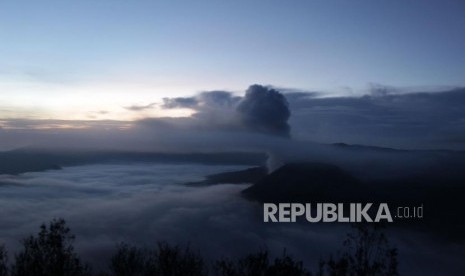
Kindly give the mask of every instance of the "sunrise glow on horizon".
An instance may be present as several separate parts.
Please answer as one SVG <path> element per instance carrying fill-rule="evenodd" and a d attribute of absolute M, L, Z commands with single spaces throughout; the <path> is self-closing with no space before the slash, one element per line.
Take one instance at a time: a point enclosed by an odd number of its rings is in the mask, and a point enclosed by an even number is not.
<path fill-rule="evenodd" d="M 164 98 L 193 96 L 203 91 L 222 90 L 242 94 L 249 85 L 255 83 L 305 91 L 320 91 L 350 96 L 359 95 L 373 83 L 395 87 L 464 86 L 465 58 L 462 51 L 465 47 L 464 24 L 463 3 L 451 1 L 425 1 L 420 6 L 411 1 L 395 1 L 350 3 L 346 1 L 295 1 L 291 3 L 280 1 L 127 1 L 112 0 L 66 2 L 53 0 L 39 1 L 7 1 L 0 3 L 0 30 L 2 61 L 0 65 L 0 119 L 63 120 L 113 120 L 130 121 L 148 117 L 170 117 L 189 116 L 193 111 L 158 108 Z M 153 108 L 130 112 L 126 107 L 149 105 Z"/>

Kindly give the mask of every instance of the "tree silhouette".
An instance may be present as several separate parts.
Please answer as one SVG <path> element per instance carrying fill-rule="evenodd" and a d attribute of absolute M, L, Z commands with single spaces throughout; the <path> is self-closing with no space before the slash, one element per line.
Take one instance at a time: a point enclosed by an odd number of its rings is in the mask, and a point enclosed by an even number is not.
<path fill-rule="evenodd" d="M 369 226 L 368 224 L 354 224 L 355 233 L 349 233 L 344 244 L 345 251 L 339 259 L 335 259 L 331 256 L 327 262 L 320 263 L 320 275 L 324 275 L 324 267 L 326 267 L 329 275 L 336 276 L 354 275 L 361 276 L 371 276 L 378 275 L 393 276 L 398 275 L 397 249 L 390 247 L 387 239 L 384 233 L 380 230 L 382 226 L 376 225 Z"/>
<path fill-rule="evenodd" d="M 74 276 L 89 275 L 90 272 L 87 266 L 82 263 L 74 251 L 73 243 L 74 238 L 66 224 L 64 219 L 55 219 L 50 222 L 48 227 L 44 224 L 40 226 L 40 230 L 37 236 L 31 236 L 23 240 L 23 250 L 15 256 L 15 263 L 12 268 L 11 276 Z"/>
<path fill-rule="evenodd" d="M 120 276 L 136 276 L 152 275 L 173 276 L 192 275 L 190 276 L 202 275 L 206 275 L 208 271 L 203 259 L 200 255 L 190 250 L 189 247 L 182 248 L 178 246 L 172 246 L 166 243 L 158 243 L 157 248 L 153 250 L 146 249 L 142 249 L 124 244 L 119 245 L 116 252 L 111 259 L 110 268 L 111 275 Z"/>
<path fill-rule="evenodd" d="M 298 276 L 311 275 L 303 266 L 302 261 L 296 261 L 284 251 L 282 258 L 277 258 L 271 263 L 268 250 L 262 250 L 256 253 L 248 255 L 235 261 L 224 259 L 217 261 L 214 265 L 214 269 L 217 275 L 226 276 Z"/>
<path fill-rule="evenodd" d="M 155 267 L 159 275 L 174 275 L 172 276 L 191 275 L 193 276 L 198 275 L 205 275 L 207 270 L 203 258 L 199 254 L 195 253 L 188 247 L 182 249 L 178 246 L 171 246 L 166 243 L 158 243 L 158 251 L 155 255 Z"/>
<path fill-rule="evenodd" d="M 128 276 L 147 275 L 147 266 L 150 261 L 150 254 L 152 253 L 145 250 L 138 249 L 137 247 L 127 245 L 123 243 L 118 246 L 117 251 L 112 257 L 110 267 L 111 272 L 116 276 Z"/>
<path fill-rule="evenodd" d="M 109 271 L 100 272 L 99 276 L 159 276 L 181 276 L 185 275 L 194 276 L 207 275 L 212 271 L 214 275 L 225 276 L 298 276 L 311 275 L 302 262 L 287 254 L 284 249 L 283 255 L 271 260 L 269 250 L 262 250 L 238 259 L 220 259 L 208 266 L 201 255 L 191 250 L 189 246 L 184 247 L 174 246 L 162 242 L 152 249 L 140 248 L 122 243 L 117 248 L 115 254 L 111 257 Z M 91 275 L 89 267 L 81 262 L 73 247 L 74 238 L 63 219 L 53 219 L 48 226 L 41 224 L 39 233 L 35 236 L 31 236 L 23 240 L 23 249 L 15 255 L 14 263 L 9 271 L 8 267 L 8 255 L 4 246 L 0 244 L 0 276 L 80 276 Z M 398 276 L 397 250 L 389 246 L 388 240 L 378 225 L 356 224 L 354 233 L 348 233 L 342 252 L 335 259 L 332 255 L 325 261 L 321 261 L 316 275 L 347 276 Z"/>
<path fill-rule="evenodd" d="M 6 250 L 4 245 L 0 245 L 0 276 L 7 276 L 8 274 L 8 254 Z"/>

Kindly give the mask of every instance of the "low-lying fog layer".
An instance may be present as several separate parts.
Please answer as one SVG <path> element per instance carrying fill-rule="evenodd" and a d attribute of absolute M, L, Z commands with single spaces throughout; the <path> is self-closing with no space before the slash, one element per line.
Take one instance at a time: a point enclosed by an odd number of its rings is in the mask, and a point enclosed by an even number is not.
<path fill-rule="evenodd" d="M 200 180 L 208 174 L 244 169 L 244 166 L 212 166 L 188 164 L 178 165 L 140 164 L 127 165 L 95 165 L 68 167 L 62 170 L 23 174 L 18 176 L 0 175 L 0 243 L 5 243 L 10 251 L 16 251 L 20 246 L 20 240 L 28 234 L 36 233 L 40 224 L 59 217 L 65 218 L 76 237 L 76 248 L 83 258 L 97 268 L 104 268 L 117 243 L 123 241 L 131 244 L 152 246 L 158 241 L 167 241 L 172 243 L 189 244 L 207 258 L 213 258 L 243 255 L 267 246 L 275 254 L 281 254 L 284 247 L 290 254 L 302 259 L 308 267 L 315 270 L 320 257 L 326 257 L 331 253 L 336 253 L 349 230 L 348 225 L 336 224 L 263 224 L 261 205 L 243 199 L 239 194 L 248 184 L 237 185 L 229 184 L 200 187 L 185 187 L 184 183 Z M 457 268 L 464 247 L 432 241 L 418 233 L 403 231 L 388 231 L 389 238 L 400 250 L 400 271 L 409 274 L 414 272 L 422 275 L 442 273 L 465 268 Z"/>

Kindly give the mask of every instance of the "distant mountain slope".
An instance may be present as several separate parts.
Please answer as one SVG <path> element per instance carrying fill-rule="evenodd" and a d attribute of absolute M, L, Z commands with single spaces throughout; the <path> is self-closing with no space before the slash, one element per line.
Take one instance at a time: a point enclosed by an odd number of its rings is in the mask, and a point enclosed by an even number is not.
<path fill-rule="evenodd" d="M 319 163 L 291 163 L 283 166 L 257 182 L 252 186 L 244 190 L 242 193 L 247 198 L 265 202 L 306 202 L 318 200 L 345 201 L 348 197 L 354 197 L 353 190 L 361 190 L 365 187 L 355 178 L 347 172 L 334 165 Z"/>
<path fill-rule="evenodd" d="M 32 149 L 21 149 L 5 152 L 0 152 L 0 174 L 17 174 L 26 172 L 58 169 L 63 166 L 70 166 L 99 163 L 117 162 L 115 163 L 140 162 L 171 163 L 194 163 L 216 165 L 236 165 L 259 166 L 263 165 L 266 160 L 266 155 L 262 153 L 240 152 L 199 153 L 166 153 L 140 152 L 94 151 L 55 151 Z"/>
<path fill-rule="evenodd" d="M 254 183 L 264 178 L 267 174 L 267 169 L 264 167 L 255 167 L 249 168 L 244 170 L 238 171 L 219 173 L 206 176 L 205 180 L 194 182 L 187 183 L 186 185 L 193 186 L 203 186 L 219 184 L 226 183 L 233 184 L 250 183 Z"/>
<path fill-rule="evenodd" d="M 242 195 L 250 200 L 262 202 L 287 203 L 299 202 L 304 203 L 388 203 L 394 212 L 397 207 L 413 207 L 424 206 L 425 214 L 424 219 L 396 220 L 397 224 L 418 228 L 424 231 L 439 233 L 444 239 L 465 240 L 465 216 L 457 216 L 457 210 L 463 209 L 463 199 L 465 195 L 465 171 L 458 167 L 448 167 L 441 164 L 436 168 L 414 173 L 407 177 L 374 181 L 362 181 L 354 177 L 349 173 L 334 165 L 317 163 L 291 163 L 283 166 L 260 180 L 250 187 L 242 191 Z"/>

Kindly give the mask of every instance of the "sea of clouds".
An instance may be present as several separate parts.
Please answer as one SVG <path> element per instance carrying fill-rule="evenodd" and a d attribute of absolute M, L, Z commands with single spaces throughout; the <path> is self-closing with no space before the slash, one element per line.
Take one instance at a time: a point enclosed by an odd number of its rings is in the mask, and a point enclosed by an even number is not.
<path fill-rule="evenodd" d="M 200 180 L 207 174 L 243 169 L 245 166 L 212 166 L 192 164 L 170 165 L 140 163 L 136 164 L 103 164 L 69 167 L 55 171 L 28 173 L 16 176 L 0 175 L 0 242 L 5 243 L 12 254 L 20 248 L 22 238 L 38 231 L 39 224 L 61 217 L 66 219 L 76 237 L 76 249 L 84 259 L 98 269 L 104 269 L 117 244 L 123 242 L 143 246 L 153 246 L 159 241 L 166 241 L 173 244 L 188 245 L 208 259 L 215 259 L 219 257 L 233 257 L 253 252 L 266 247 L 275 255 L 282 254 L 284 248 L 292 255 L 303 260 L 311 269 L 315 269 L 320 258 L 337 252 L 350 229 L 347 224 L 263 224 L 261 204 L 248 201 L 240 196 L 240 192 L 250 184 L 226 184 L 198 187 L 186 186 L 185 183 Z M 446 267 L 456 270 L 463 247 L 431 241 L 423 235 L 406 231 L 390 231 L 389 236 L 393 244 L 400 249 L 401 271 L 421 273 L 425 275 L 442 271 Z"/>

